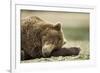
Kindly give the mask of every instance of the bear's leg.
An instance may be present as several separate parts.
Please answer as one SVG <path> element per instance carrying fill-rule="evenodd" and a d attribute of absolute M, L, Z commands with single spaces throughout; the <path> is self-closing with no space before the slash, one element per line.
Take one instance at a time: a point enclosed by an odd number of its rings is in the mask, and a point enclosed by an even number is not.
<path fill-rule="evenodd" d="M 28 60 L 33 58 L 26 53 L 25 52 L 24 50 L 21 50 L 21 60 L 23 61 L 24 60 Z"/>
<path fill-rule="evenodd" d="M 21 50 L 21 60 L 24 60 L 25 58 L 25 54 L 23 50 Z"/>
<path fill-rule="evenodd" d="M 75 55 L 75 56 L 79 54 L 80 50 L 80 48 L 76 47 L 73 47 L 69 48 L 62 48 L 53 50 L 51 54 L 53 56 L 70 56 Z"/>

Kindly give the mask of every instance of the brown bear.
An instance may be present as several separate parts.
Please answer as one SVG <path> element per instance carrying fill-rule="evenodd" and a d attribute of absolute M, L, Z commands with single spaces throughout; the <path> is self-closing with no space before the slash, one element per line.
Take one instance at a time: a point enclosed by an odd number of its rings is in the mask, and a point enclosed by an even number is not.
<path fill-rule="evenodd" d="M 54 56 L 58 56 L 62 55 L 63 56 L 72 55 L 76 55 L 76 54 L 78 55 L 80 50 L 78 49 L 80 48 L 70 48 L 72 49 L 62 48 L 62 47 L 65 43 L 65 39 L 61 28 L 61 24 L 60 23 L 53 25 L 55 24 L 51 24 L 47 22 L 46 22 L 38 17 L 36 16 L 30 16 L 28 17 L 27 17 L 21 20 L 21 60 L 30 59 L 44 57 Z M 73 52 L 74 51 L 76 52 Z"/>

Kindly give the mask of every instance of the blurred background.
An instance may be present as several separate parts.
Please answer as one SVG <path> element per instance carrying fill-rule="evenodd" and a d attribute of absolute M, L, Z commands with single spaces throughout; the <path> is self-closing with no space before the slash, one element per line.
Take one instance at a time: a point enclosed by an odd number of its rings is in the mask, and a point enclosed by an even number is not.
<path fill-rule="evenodd" d="M 67 12 L 57 11 L 59 12 L 53 11 L 41 11 L 37 10 L 39 11 L 33 10 L 21 10 L 21 19 L 26 17 L 29 16 L 37 16 L 47 22 L 54 24 L 61 23 L 65 38 L 66 38 L 67 42 L 66 46 L 67 45 L 69 47 L 73 47 L 73 46 L 82 48 L 81 49 L 81 50 L 80 54 L 77 59 L 83 59 L 81 60 L 85 59 L 89 59 L 89 54 L 90 56 L 89 51 L 90 53 L 89 48 L 89 26 L 90 22 L 89 24 L 90 20 L 89 22 L 90 18 L 90 14 L 89 13 L 71 12 Z M 70 61 L 70 58 L 69 59 Z"/>
<path fill-rule="evenodd" d="M 71 40 L 89 40 L 89 13 L 82 13 L 76 12 L 78 13 L 72 12 L 59 12 L 45 11 L 37 11 L 25 10 L 21 10 L 21 18 L 22 18 L 33 15 L 33 16 L 37 16 L 44 20 L 45 21 L 49 22 L 53 24 L 61 23 L 63 29 L 66 39 Z"/>

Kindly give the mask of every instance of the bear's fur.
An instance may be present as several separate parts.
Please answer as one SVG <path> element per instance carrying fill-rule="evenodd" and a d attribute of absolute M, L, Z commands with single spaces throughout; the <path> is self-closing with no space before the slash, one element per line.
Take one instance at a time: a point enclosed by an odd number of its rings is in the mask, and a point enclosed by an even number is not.
<path fill-rule="evenodd" d="M 48 23 L 39 18 L 40 17 L 34 16 L 29 16 L 31 17 L 27 17 L 21 20 L 21 60 L 28 59 L 37 58 L 44 57 L 48 57 L 52 55 L 55 56 L 53 55 L 57 56 L 56 55 L 58 56 L 62 54 L 57 52 L 59 52 L 63 50 L 65 51 L 66 50 L 66 52 L 63 52 L 65 53 L 61 55 L 68 55 L 68 50 L 64 49 L 66 48 L 62 48 L 62 47 L 65 43 L 65 39 L 63 33 L 62 34 L 61 24 L 59 23 L 55 25 Z M 74 52 L 70 52 L 70 55 L 74 55 Z"/>

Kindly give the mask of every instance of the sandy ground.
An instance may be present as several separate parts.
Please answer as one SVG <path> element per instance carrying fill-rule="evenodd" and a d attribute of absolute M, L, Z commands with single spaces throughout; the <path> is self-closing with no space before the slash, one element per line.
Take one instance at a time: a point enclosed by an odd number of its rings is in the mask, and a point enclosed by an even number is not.
<path fill-rule="evenodd" d="M 55 57 L 51 56 L 50 58 L 38 58 L 30 60 L 21 61 L 21 63 L 27 63 L 40 62 L 47 62 L 60 61 L 66 61 L 79 60 L 88 60 L 89 58 L 89 42 L 87 41 L 69 41 L 67 42 L 71 44 L 67 44 L 64 46 L 70 47 L 74 46 L 82 48 L 81 49 L 80 54 L 77 56 L 61 56 Z"/>

